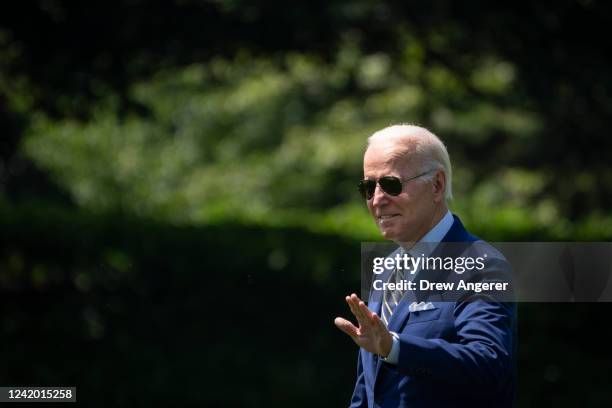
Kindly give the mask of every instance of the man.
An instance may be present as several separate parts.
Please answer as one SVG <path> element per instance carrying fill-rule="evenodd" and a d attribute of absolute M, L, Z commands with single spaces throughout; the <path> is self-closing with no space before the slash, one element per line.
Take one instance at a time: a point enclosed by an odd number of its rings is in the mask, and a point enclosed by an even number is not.
<path fill-rule="evenodd" d="M 482 296 L 469 296 L 449 301 L 440 296 L 425 298 L 428 302 L 415 302 L 414 294 L 387 289 L 377 298 L 370 293 L 368 307 L 355 293 L 345 298 L 358 326 L 339 316 L 335 320 L 336 326 L 360 345 L 356 383 L 350 407 L 509 407 L 513 405 L 515 374 L 516 312 L 514 303 L 504 303 Z M 416 244 L 427 242 L 437 245 L 454 242 L 487 244 L 468 233 L 458 218 L 448 211 L 447 200 L 452 197 L 450 160 L 444 144 L 432 133 L 425 128 L 409 125 L 396 125 L 384 129 L 370 136 L 364 158 L 364 180 L 359 184 L 367 206 L 383 237 L 399 245 L 399 250 L 409 254 Z M 483 280 L 501 270 L 496 267 L 490 267 L 478 276 Z M 392 282 L 398 272 L 388 271 L 381 277 Z"/>

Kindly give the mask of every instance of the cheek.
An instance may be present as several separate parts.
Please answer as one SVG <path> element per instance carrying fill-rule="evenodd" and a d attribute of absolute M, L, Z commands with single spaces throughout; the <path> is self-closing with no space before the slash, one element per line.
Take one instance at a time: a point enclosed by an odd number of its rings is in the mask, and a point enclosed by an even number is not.
<path fill-rule="evenodd" d="M 426 188 L 422 188 L 417 190 L 409 196 L 404 198 L 401 204 L 403 209 L 409 213 L 407 214 L 415 214 L 422 213 L 423 209 L 431 205 L 430 196 L 430 192 L 425 189 Z"/>
<path fill-rule="evenodd" d="M 405 197 L 404 199 L 397 203 L 397 206 L 401 209 L 405 216 L 411 217 L 410 216 L 415 212 L 418 203 L 411 197 Z"/>

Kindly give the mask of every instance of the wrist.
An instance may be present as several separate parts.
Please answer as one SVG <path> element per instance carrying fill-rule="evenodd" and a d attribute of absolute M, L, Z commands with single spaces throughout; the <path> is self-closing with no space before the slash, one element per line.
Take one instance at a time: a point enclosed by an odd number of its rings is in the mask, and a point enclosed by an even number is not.
<path fill-rule="evenodd" d="M 393 337 L 391 333 L 390 332 L 386 332 L 386 334 L 383 338 L 381 344 L 380 356 L 384 358 L 388 357 L 391 351 L 393 343 Z"/>

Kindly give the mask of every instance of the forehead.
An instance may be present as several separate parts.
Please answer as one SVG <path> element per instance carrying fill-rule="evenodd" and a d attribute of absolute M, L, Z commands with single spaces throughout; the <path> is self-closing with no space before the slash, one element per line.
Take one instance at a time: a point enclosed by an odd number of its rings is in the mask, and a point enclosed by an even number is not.
<path fill-rule="evenodd" d="M 364 174 L 369 175 L 374 175 L 378 177 L 387 174 L 402 174 L 411 170 L 417 166 L 419 161 L 415 152 L 415 146 L 408 144 L 401 144 L 391 141 L 380 141 L 370 145 L 367 149 L 364 155 Z"/>

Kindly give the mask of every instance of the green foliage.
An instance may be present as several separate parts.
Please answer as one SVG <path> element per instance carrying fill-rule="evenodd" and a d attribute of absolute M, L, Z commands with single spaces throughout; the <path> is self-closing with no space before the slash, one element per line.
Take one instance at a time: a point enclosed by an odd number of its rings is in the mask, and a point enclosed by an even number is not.
<path fill-rule="evenodd" d="M 533 216 L 518 206 L 531 203 L 547 180 L 539 173 L 505 167 L 503 159 L 492 174 L 482 174 L 482 169 L 501 148 L 511 155 L 517 140 L 528 140 L 537 134 L 539 123 L 534 114 L 494 103 L 501 93 L 509 91 L 514 77 L 511 63 L 488 57 L 476 63 L 473 77 L 464 79 L 443 66 L 419 61 L 418 41 L 406 48 L 406 60 L 394 61 L 385 53 L 364 54 L 350 36 L 338 49 L 335 59 L 329 63 L 309 54 L 290 53 L 279 59 L 258 58 L 240 52 L 233 60 L 216 58 L 207 63 L 160 71 L 152 79 L 132 85 L 129 96 L 141 109 L 121 114 L 113 95 L 99 102 L 90 121 L 54 120 L 41 114 L 34 120 L 24 144 L 25 152 L 69 191 L 79 205 L 97 212 L 118 211 L 180 224 L 204 224 L 233 220 L 264 225 L 300 225 L 314 230 L 334 232 L 356 237 L 373 238 L 376 234 L 353 187 L 361 176 L 361 160 L 367 136 L 386 125 L 399 122 L 430 123 L 448 142 L 456 166 L 457 207 L 478 213 L 486 207 L 489 218 L 480 222 L 503 223 L 511 212 L 524 221 L 526 229 L 544 227 L 559 215 L 554 200 L 541 201 L 542 210 Z M 470 162 L 472 146 L 487 145 L 498 132 L 507 136 L 509 142 L 484 153 L 481 164 Z M 469 92 L 471 86 L 479 88 L 479 97 Z"/>

